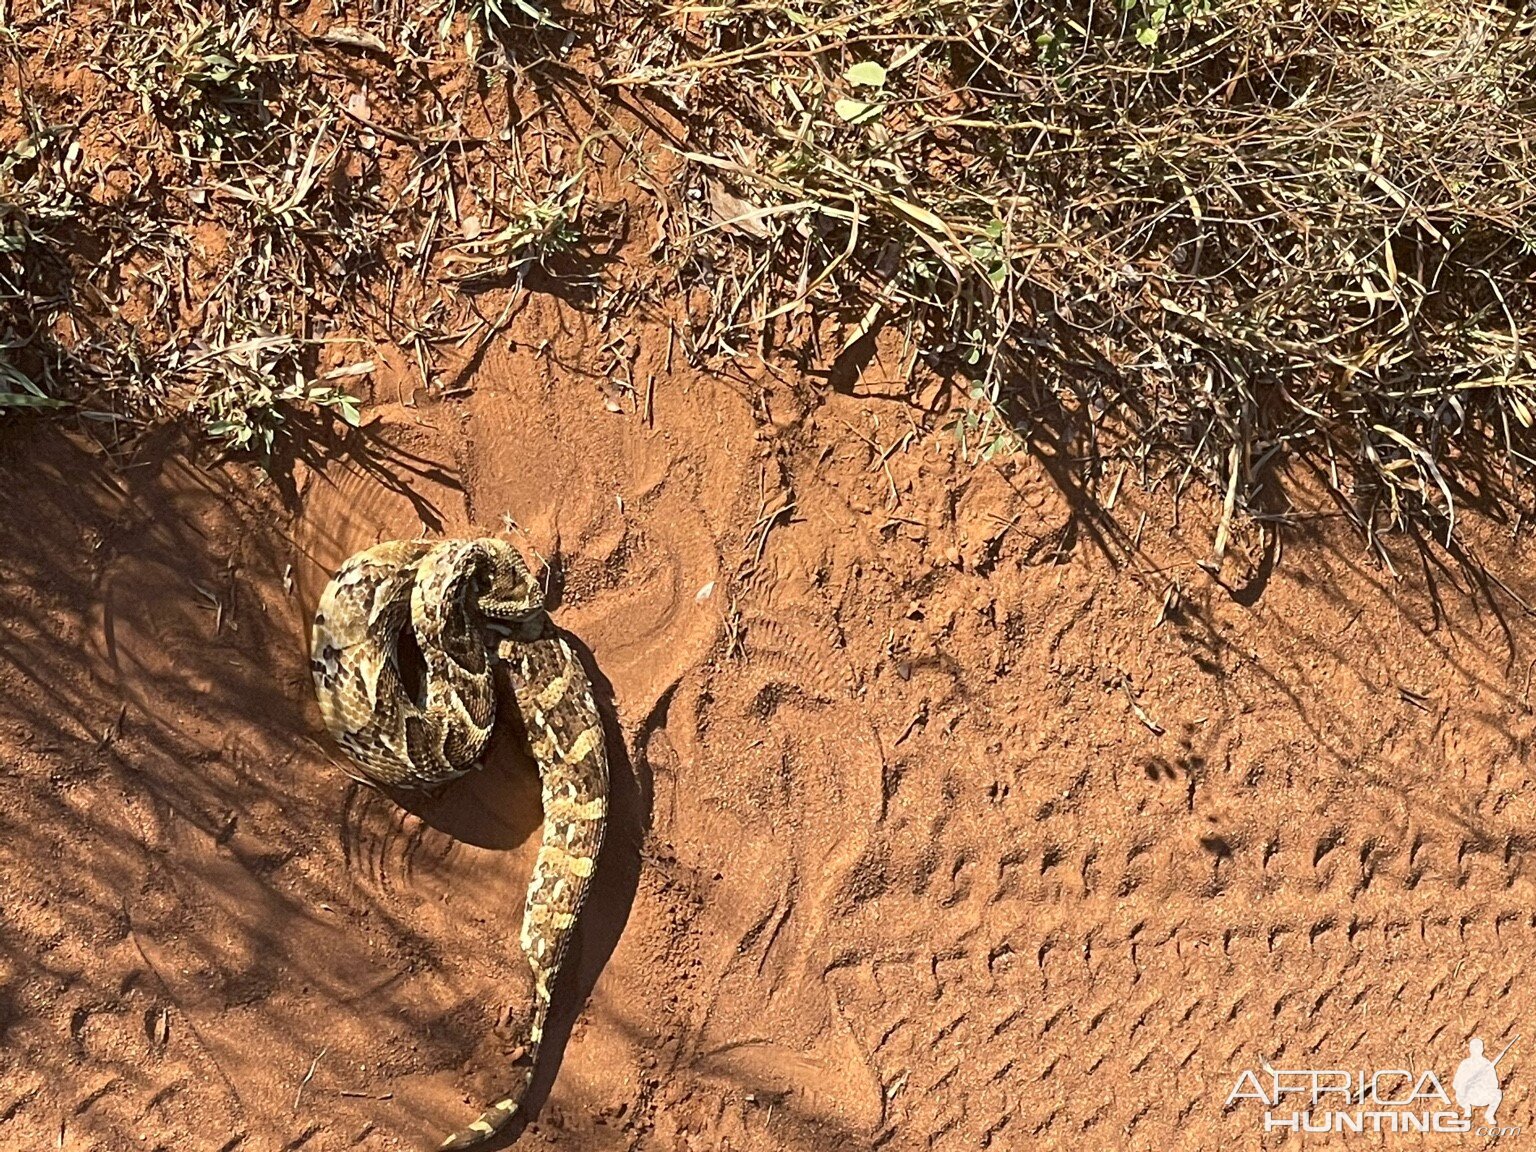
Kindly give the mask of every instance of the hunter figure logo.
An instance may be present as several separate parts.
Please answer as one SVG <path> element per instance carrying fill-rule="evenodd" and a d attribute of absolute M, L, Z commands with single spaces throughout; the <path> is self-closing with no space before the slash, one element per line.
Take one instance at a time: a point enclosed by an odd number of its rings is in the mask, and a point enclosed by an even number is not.
<path fill-rule="evenodd" d="M 1470 1055 L 1460 1063 L 1454 1076 L 1452 1086 L 1457 1105 L 1461 1107 L 1463 1114 L 1469 1116 L 1472 1109 L 1486 1108 L 1485 1125 L 1492 1128 L 1496 1123 L 1496 1112 L 1503 1098 L 1496 1067 L 1512 1045 L 1513 1041 L 1491 1061 L 1485 1058 L 1483 1040 L 1474 1037 L 1469 1043 Z"/>
<path fill-rule="evenodd" d="M 1496 1138 L 1521 1134 L 1520 1126 L 1498 1126 L 1497 1114 L 1503 1099 L 1499 1066 L 1519 1038 L 1518 1034 L 1491 1060 L 1485 1056 L 1482 1038 L 1472 1037 L 1468 1043 L 1468 1055 L 1457 1067 L 1451 1083 L 1454 1103 L 1434 1070 L 1425 1069 L 1416 1075 L 1404 1068 L 1366 1069 L 1278 1069 L 1261 1062 L 1260 1070 L 1243 1070 L 1233 1086 L 1223 1107 L 1234 1112 L 1243 1100 L 1256 1100 L 1263 1105 L 1262 1131 L 1286 1130 L 1300 1134 L 1409 1132 L 1442 1135 L 1471 1135 Z M 1484 1114 L 1478 1120 L 1471 1115 L 1479 1109 Z"/>

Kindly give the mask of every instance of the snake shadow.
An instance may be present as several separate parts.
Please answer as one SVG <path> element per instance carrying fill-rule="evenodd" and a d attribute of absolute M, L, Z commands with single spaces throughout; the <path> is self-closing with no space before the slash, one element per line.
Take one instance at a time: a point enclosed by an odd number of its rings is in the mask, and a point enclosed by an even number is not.
<path fill-rule="evenodd" d="M 552 1091 L 571 1034 L 627 924 L 638 887 L 642 846 L 651 826 L 654 786 L 648 769 L 632 760 L 617 714 L 612 684 L 599 668 L 589 647 L 568 631 L 558 629 L 587 672 L 600 715 L 609 758 L 609 814 L 604 841 L 570 949 L 556 985 L 532 1084 L 521 1108 L 503 1134 L 482 1146 L 488 1150 L 508 1148 L 537 1118 Z M 498 723 L 482 769 L 432 793 L 380 790 L 431 828 L 462 842 L 493 849 L 511 848 L 540 833 L 542 818 L 536 770 L 509 686 L 498 693 Z"/>

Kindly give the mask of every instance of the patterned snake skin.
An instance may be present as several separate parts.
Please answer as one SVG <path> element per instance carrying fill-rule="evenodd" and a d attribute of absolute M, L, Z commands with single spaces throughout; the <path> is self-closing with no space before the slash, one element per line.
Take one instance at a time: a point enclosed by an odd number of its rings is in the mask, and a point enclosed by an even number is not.
<path fill-rule="evenodd" d="M 520 942 L 533 976 L 535 996 L 513 1086 L 472 1124 L 442 1141 L 441 1149 L 466 1149 L 496 1136 L 515 1114 L 531 1082 L 556 980 L 601 847 L 607 812 L 608 766 L 599 716 L 582 663 L 547 623 L 541 590 L 516 552 L 502 541 L 489 539 L 385 542 L 348 558 L 322 595 L 312 631 L 312 669 L 322 716 L 330 732 L 369 779 L 381 784 L 426 789 L 475 769 L 495 723 L 493 656 L 511 666 L 515 697 L 541 777 L 544 818 L 543 836 L 525 901 Z M 413 638 L 425 669 L 409 689 L 400 652 Z M 491 631 L 512 631 L 513 637 L 495 640 Z"/>

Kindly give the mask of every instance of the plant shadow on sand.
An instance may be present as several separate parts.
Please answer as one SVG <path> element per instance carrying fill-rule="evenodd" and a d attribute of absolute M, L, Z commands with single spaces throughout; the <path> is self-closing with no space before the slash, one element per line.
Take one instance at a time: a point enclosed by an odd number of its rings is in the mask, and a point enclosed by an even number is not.
<path fill-rule="evenodd" d="M 130 1131 L 141 1100 L 204 1081 L 219 1086 L 230 1132 L 288 1147 L 317 1124 L 440 1133 L 458 1110 L 432 1083 L 479 1048 L 495 1020 L 483 994 L 522 964 L 516 942 L 526 870 L 494 886 L 509 897 L 483 914 L 493 928 L 469 950 L 459 912 L 426 899 L 460 886 L 459 855 L 496 848 L 470 875 L 515 870 L 509 850 L 537 845 L 537 780 L 513 733 L 503 733 L 490 769 L 408 816 L 345 781 L 338 752 L 322 737 L 307 675 L 308 608 L 291 592 L 292 552 L 273 487 L 249 484 L 246 470 L 202 469 L 150 451 L 120 467 L 77 438 L 17 421 L 0 437 L 0 454 L 13 478 L 10 510 L 0 519 L 7 611 L 0 642 L 7 682 L 0 719 L 14 748 L 0 810 L 6 925 L 0 936 L 0 987 L 13 1003 L 1 1067 L 18 1100 L 56 1096 L 101 1132 Z M 556 1002 L 529 1114 L 543 1104 L 571 1029 L 624 927 L 634 895 L 650 795 L 631 767 L 605 678 L 594 675 L 613 767 L 612 816 L 600 864 Z M 267 1107 L 260 1086 L 277 1069 L 307 1070 L 317 1061 L 297 1109 Z M 49 1036 L 62 1027 L 91 1055 L 88 1080 L 58 1063 Z M 429 836 L 464 840 L 435 861 Z M 173 1112 L 158 1128 L 167 1139 L 184 1130 Z M 133 1053 L 147 1042 L 159 1055 L 148 1065 Z M 64 989 L 46 1002 L 25 990 Z"/>

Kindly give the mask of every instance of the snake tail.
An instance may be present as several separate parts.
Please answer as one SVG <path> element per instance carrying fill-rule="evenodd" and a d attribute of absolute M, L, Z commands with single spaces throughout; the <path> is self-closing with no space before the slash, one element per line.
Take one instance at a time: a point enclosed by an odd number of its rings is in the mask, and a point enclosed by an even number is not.
<path fill-rule="evenodd" d="M 443 1140 L 441 1150 L 469 1149 L 496 1137 L 516 1115 L 532 1080 L 548 1016 L 553 986 L 571 942 L 574 926 L 589 888 L 606 827 L 609 772 L 601 722 L 583 665 L 561 637 L 551 634 L 532 640 L 503 645 L 503 656 L 512 666 L 515 697 L 540 774 L 544 817 L 542 839 L 527 892 L 520 941 L 533 979 L 535 995 L 525 1035 L 518 1080 L 472 1123 Z"/>

